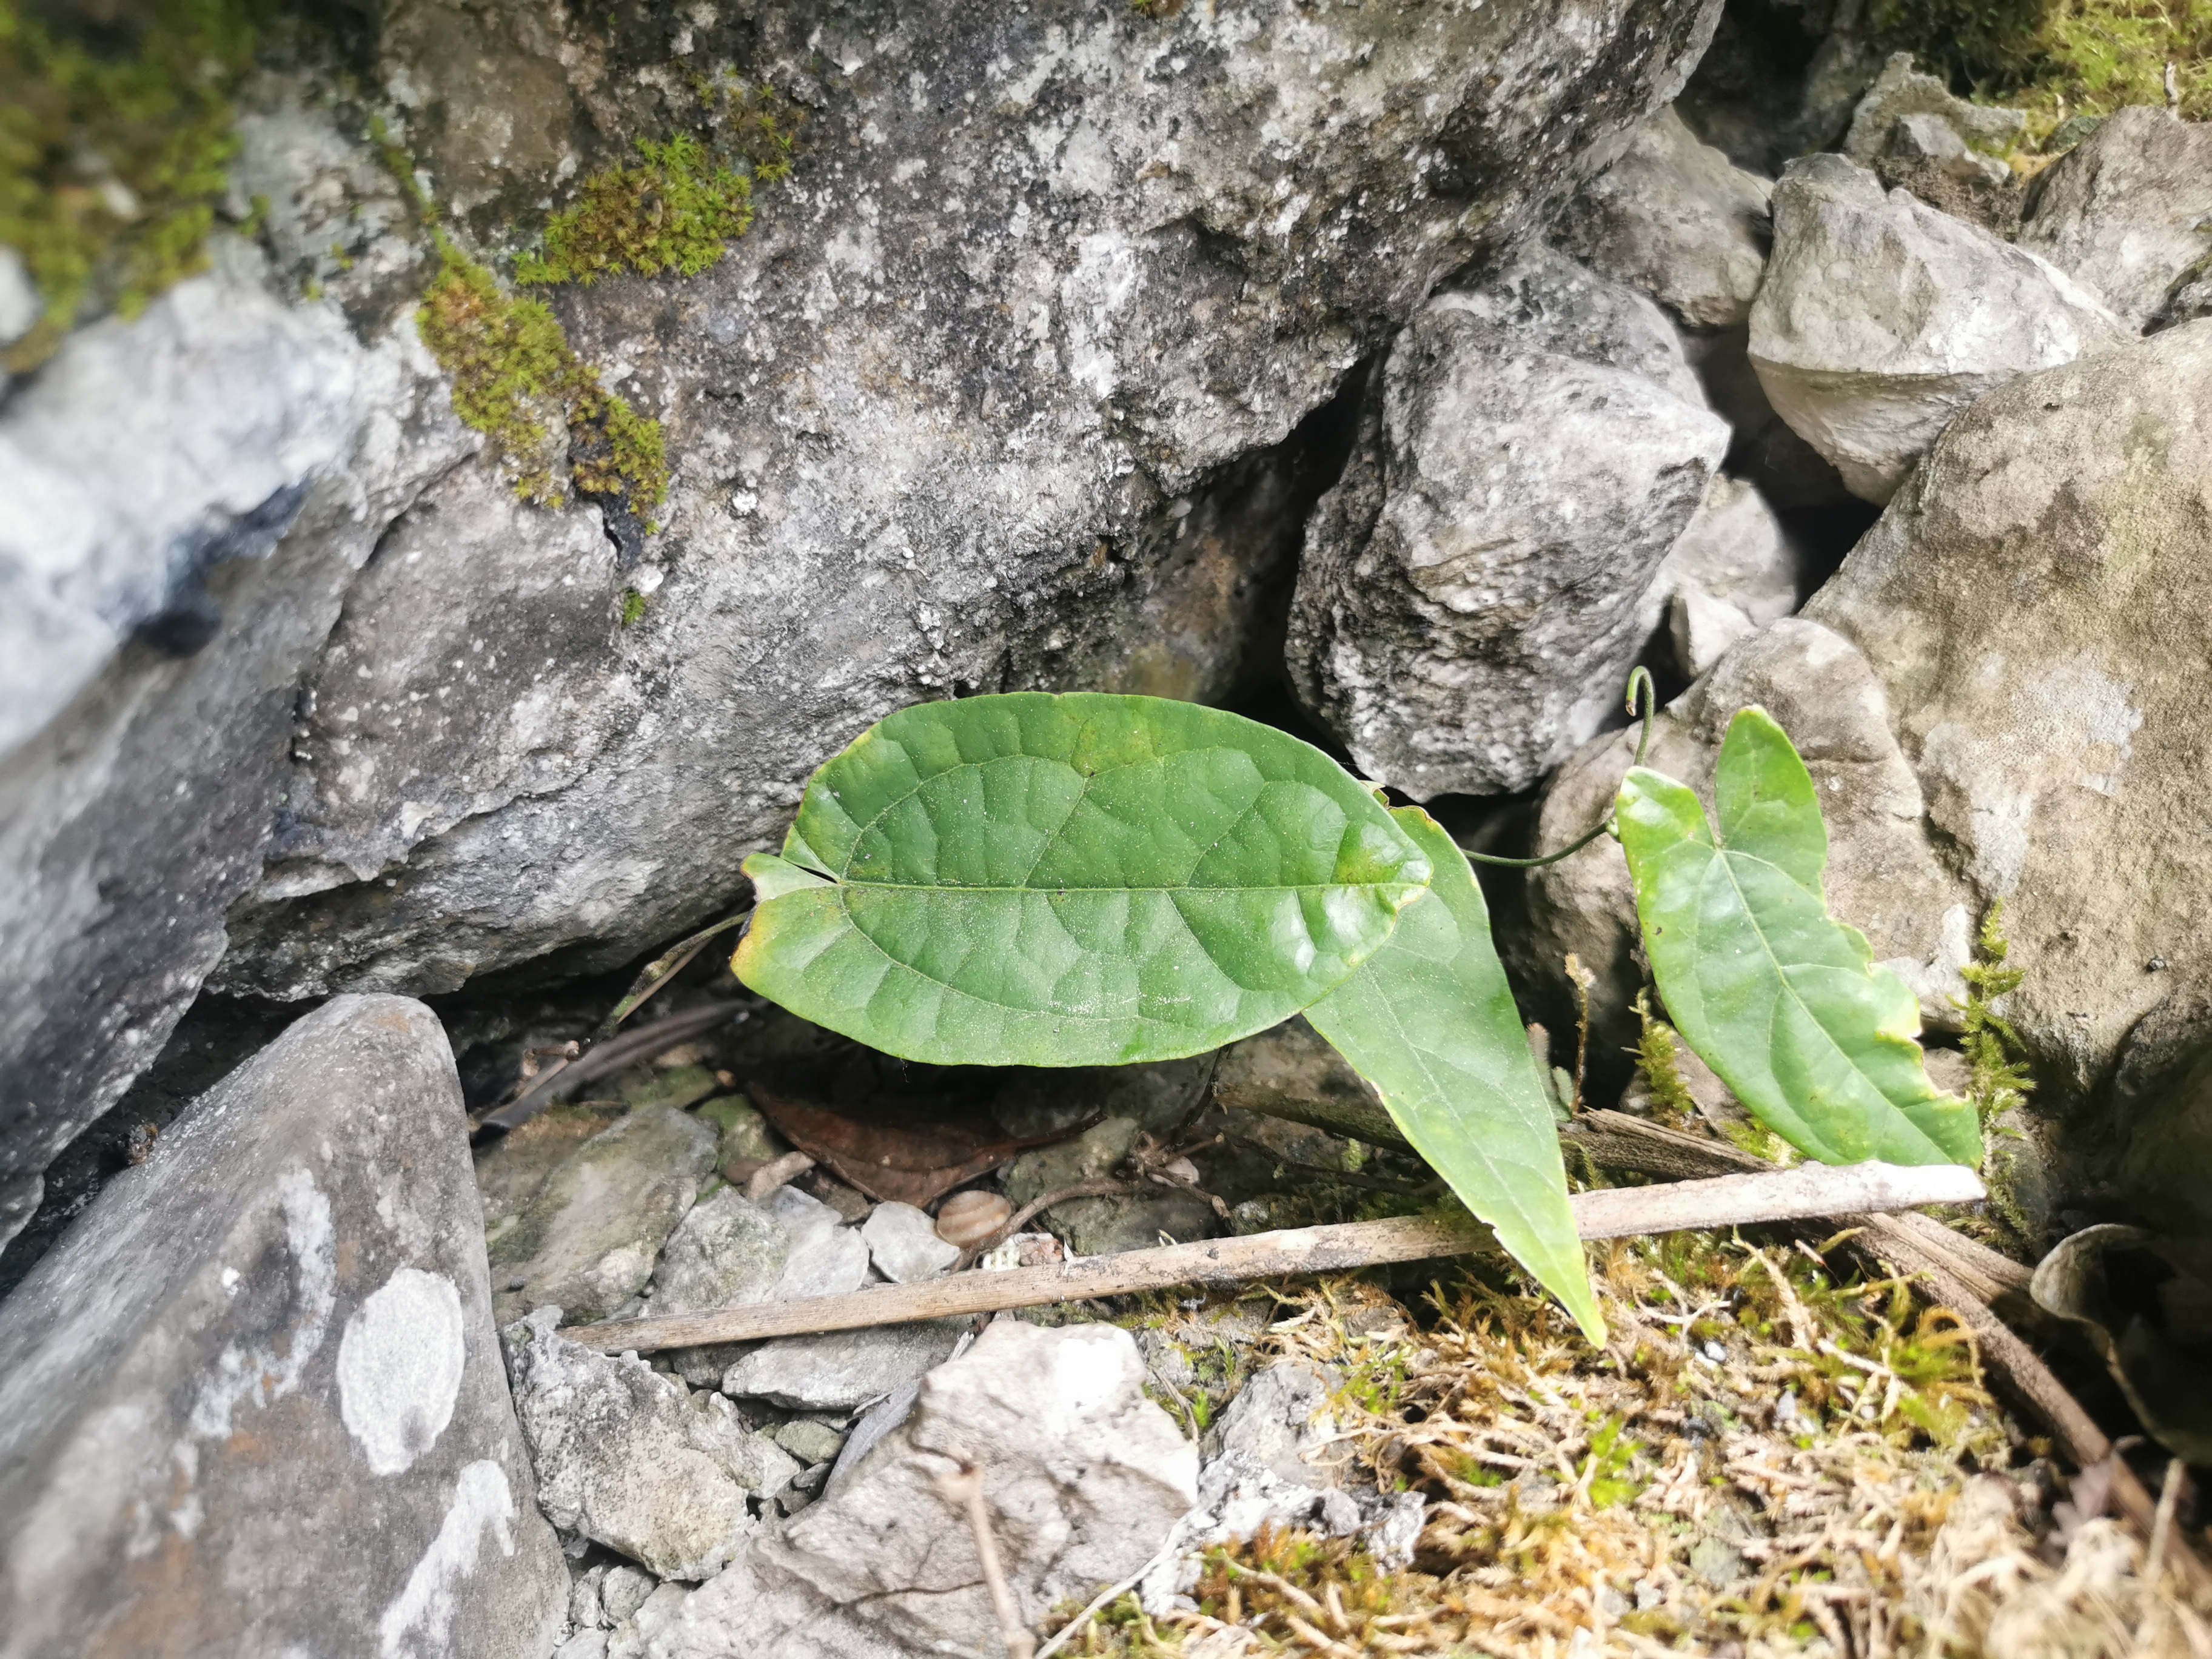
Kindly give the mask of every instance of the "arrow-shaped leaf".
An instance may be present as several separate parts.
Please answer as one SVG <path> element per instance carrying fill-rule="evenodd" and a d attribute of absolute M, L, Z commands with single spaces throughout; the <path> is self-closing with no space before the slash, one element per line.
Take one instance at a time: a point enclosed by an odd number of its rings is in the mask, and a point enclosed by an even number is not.
<path fill-rule="evenodd" d="M 891 1054 L 929 1063 L 1069 1066 L 1154 1060 L 1199 1053 L 1280 1022 L 1345 981 L 1389 935 L 1399 911 L 1426 890 L 1431 864 L 1371 795 L 1318 749 L 1239 716 L 1169 700 L 1089 694 L 1013 694 L 916 705 L 884 719 L 813 775 L 781 859 L 762 854 L 745 862 L 760 903 L 732 965 L 745 984 L 796 1013 Z"/>
<path fill-rule="evenodd" d="M 1764 710 L 1750 707 L 1735 716 L 1719 756 L 1715 789 L 1718 839 L 1691 789 L 1644 767 L 1630 770 L 1619 793 L 1619 823 L 1655 981 L 1678 1031 L 1759 1120 L 1809 1157 L 1836 1164 L 1877 1158 L 1893 1164 L 1980 1163 L 1980 1134 L 1971 1104 L 1936 1089 L 1925 1075 L 1916 999 L 1895 975 L 1875 965 L 1863 934 L 1829 917 L 1821 885 L 1827 839 L 1813 781 L 1786 735 Z"/>
<path fill-rule="evenodd" d="M 1407 1139 L 1524 1267 L 1560 1299 L 1594 1342 L 1605 1335 L 1567 1199 L 1562 1158 L 1549 1100 L 1491 938 L 1486 907 L 1468 862 L 1446 832 L 1418 808 L 1392 814 L 1436 870 L 1429 892 L 1405 909 L 1391 938 L 1344 984 L 1306 1011 L 1308 1018 L 1378 1091 Z"/>

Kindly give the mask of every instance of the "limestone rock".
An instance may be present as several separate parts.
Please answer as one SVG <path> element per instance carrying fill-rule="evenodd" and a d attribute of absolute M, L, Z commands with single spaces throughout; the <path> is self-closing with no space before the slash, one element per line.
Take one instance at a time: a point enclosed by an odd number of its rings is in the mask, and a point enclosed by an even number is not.
<path fill-rule="evenodd" d="M 1307 1486 L 1332 1487 L 1342 1485 L 1343 1469 L 1327 1460 L 1327 1443 L 1338 1426 L 1328 1407 L 1330 1395 L 1341 1382 L 1303 1362 L 1285 1359 L 1255 1374 L 1224 1409 L 1206 1443 L 1209 1457 L 1239 1453 L 1285 1480 Z"/>
<path fill-rule="evenodd" d="M 473 1152 L 477 1183 L 483 1206 L 488 1237 L 496 1238 L 535 1199 L 550 1176 L 582 1144 L 616 1121 L 616 1113 L 602 1105 L 555 1105 L 516 1129 L 477 1147 Z"/>
<path fill-rule="evenodd" d="M 878 1205 L 860 1228 L 875 1267 L 893 1283 L 908 1283 L 942 1276 L 959 1257 L 960 1247 L 939 1237 L 933 1218 L 912 1205 L 889 1202 Z"/>
<path fill-rule="evenodd" d="M 666 1642 L 666 1659 L 798 1659 L 995 1650 L 997 1630 L 969 1537 L 931 1486 L 933 1476 L 962 1455 L 981 1462 L 985 1498 L 1018 1615 L 1033 1625 L 1064 1599 L 1081 1599 L 1137 1569 L 1155 1553 L 1196 1497 L 1197 1457 L 1164 1412 L 1143 1396 L 1144 1368 L 1128 1333 L 1100 1324 L 1045 1329 L 1002 1317 L 964 1355 L 925 1377 L 912 1416 L 883 1438 L 833 1490 L 686 1601 Z"/>
<path fill-rule="evenodd" d="M 2151 107 L 2130 106 L 2116 112 L 2082 143 L 2039 176 L 2020 243 L 2097 290 L 2114 313 L 2138 329 L 2166 305 L 2168 295 L 2185 271 L 2212 252 L 2212 129 Z"/>
<path fill-rule="evenodd" d="M 1853 492 L 1871 501 L 1887 501 L 1911 465 L 1956 414 L 2010 378 L 2122 344 L 2129 331 L 2092 294 L 2045 261 L 1897 190 L 1886 194 L 1874 175 L 1836 155 L 1820 155 L 1790 164 L 1773 196 L 1775 240 L 1766 279 L 1752 309 L 1749 356 L 1777 411 L 1839 471 Z"/>
<path fill-rule="evenodd" d="M 1649 295 L 1686 324 L 1722 328 L 1746 321 L 1765 266 L 1771 181 L 1733 166 L 1721 151 L 1700 143 L 1670 106 L 1638 127 L 1620 160 L 1585 186 L 1569 205 L 1553 237 L 1557 244 L 1606 276 Z"/>
<path fill-rule="evenodd" d="M 604 1355 L 555 1334 L 562 1310 L 544 1307 L 503 1331 L 518 1414 L 537 1474 L 538 1504 L 556 1528 L 599 1541 L 638 1562 L 660 1578 L 695 1581 L 710 1577 L 732 1558 L 756 1523 L 746 1497 L 761 1481 L 754 1437 L 726 1400 L 711 1392 L 693 1393 L 632 1355 Z"/>
<path fill-rule="evenodd" d="M 1956 969 L 1970 958 L 1977 911 L 1972 891 L 1940 863 L 1926 840 L 1923 789 L 1890 727 L 1883 686 L 1856 647 L 1828 628 L 1787 617 L 1738 642 L 1705 678 L 1659 714 L 1647 763 L 1692 786 L 1709 804 L 1713 770 L 1728 723 L 1742 706 L 1764 706 L 1790 734 L 1817 784 L 1830 836 L 1825 887 L 1833 914 L 1866 933 L 1877 957 L 1917 992 L 1924 1023 L 1948 1027 L 1958 1017 L 1948 999 L 1966 994 Z M 1500 947 L 1522 985 L 1542 988 L 1560 1006 L 1564 1029 L 1573 1026 L 1560 964 L 1569 951 L 1598 976 L 1591 994 L 1591 1055 L 1599 1059 L 1634 1047 L 1639 1026 L 1630 1004 L 1644 975 L 1636 959 L 1639 936 L 1626 865 L 1617 842 L 1605 836 L 1571 858 L 1529 873 L 1522 913 L 1500 913 Z M 1563 846 L 1603 817 L 1633 757 L 1637 734 L 1631 729 L 1594 740 L 1560 769 L 1544 795 L 1536 840 L 1540 850 Z"/>
<path fill-rule="evenodd" d="M 1440 295 L 1401 335 L 1367 393 L 1358 441 L 1342 479 L 1316 509 L 1291 613 L 1287 665 L 1300 701 L 1345 744 L 1364 774 L 1424 800 L 1445 792 L 1499 793 L 1528 787 L 1595 730 L 1650 629 L 1646 599 L 1661 562 L 1686 526 L 1729 446 L 1729 428 L 1706 407 L 1671 328 L 1649 300 L 1545 252 L 1479 291 Z"/>
<path fill-rule="evenodd" d="M 0 1245 L 30 1217 L 46 1164 L 150 1064 L 225 946 L 227 910 L 257 876 L 292 763 L 299 679 L 337 616 L 346 586 L 393 517 L 478 443 L 452 414 L 442 380 L 408 323 L 360 343 L 329 309 L 289 307 L 271 296 L 255 254 L 219 235 L 212 270 L 161 295 L 135 323 L 111 318 L 72 335 L 45 368 L 9 389 L 0 429 L 0 1048 L 10 1082 L 0 1105 Z"/>
<path fill-rule="evenodd" d="M 2023 193 L 2010 167 L 1993 156 L 1973 150 L 1954 126 L 1931 112 L 1902 116 L 1891 128 L 1886 144 L 1874 160 L 1873 167 L 1884 186 L 1905 189 L 1932 207 L 1977 224 L 2009 240 L 2020 229 Z"/>
<path fill-rule="evenodd" d="M 12 1659 L 161 1646 L 174 1652 L 541 1659 L 557 1633 L 569 1588 L 553 1536 L 539 1515 L 495 1337 L 459 1079 L 439 1021 L 420 1004 L 390 997 L 341 997 L 307 1017 L 179 1116 L 146 1162 L 112 1182 L 0 1310 L 0 1654 Z"/>
<path fill-rule="evenodd" d="M 646 1286 L 664 1243 L 692 1206 L 700 1183 L 711 1170 L 716 1137 L 709 1126 L 665 1106 L 632 1111 L 588 1140 L 553 1172 L 538 1194 L 490 1249 L 496 1310 L 507 1321 L 544 1304 L 558 1305 L 578 1324 L 605 1318 Z"/>
<path fill-rule="evenodd" d="M 871 1262 L 868 1247 L 858 1229 L 844 1224 L 842 1218 L 828 1205 L 788 1184 L 777 1189 L 766 1201 L 766 1210 L 782 1228 L 789 1242 L 789 1252 L 770 1300 L 788 1300 L 856 1291 L 867 1282 Z"/>
<path fill-rule="evenodd" d="M 653 1311 L 656 1316 L 700 1312 L 765 1301 L 773 1297 L 791 1255 L 791 1239 L 774 1215 L 733 1188 L 724 1187 L 689 1210 L 663 1246 L 653 1281 Z"/>
<path fill-rule="evenodd" d="M 2208 751 L 2202 690 L 2203 640 L 2212 636 L 2212 323 L 2197 322 L 1999 389 L 1954 423 L 1914 479 L 1806 611 L 1857 644 L 1881 684 L 1899 739 L 1917 769 L 1929 823 L 1971 884 L 1977 906 L 2001 898 L 2023 984 L 2006 1009 L 2037 1061 L 2036 1109 L 2068 1127 L 2058 1147 L 2065 1180 L 2108 1182 L 2107 1196 L 2184 1237 L 2212 1225 L 2201 1172 L 2212 1147 L 2212 883 L 2202 824 Z"/>
<path fill-rule="evenodd" d="M 554 656 L 473 648 L 481 612 L 461 556 L 394 565 L 348 616 L 358 653 L 318 671 L 284 837 L 254 902 L 233 917 L 226 986 L 290 998 L 342 985 L 440 987 L 559 950 L 579 969 L 616 964 L 728 906 L 742 856 L 779 838 L 804 778 L 869 722 L 914 699 L 968 689 L 1087 685 L 1218 698 L 1268 668 L 1260 593 L 1285 575 L 1287 522 L 1221 508 L 1294 465 L 1291 434 L 1451 269 L 1508 257 L 1684 76 L 1717 18 L 1718 0 L 1513 0 L 1436 15 L 1263 3 L 1231 12 L 771 3 L 664 31 L 688 56 L 611 59 L 586 20 L 508 3 L 401 9 L 377 41 L 377 82 L 409 88 L 409 136 L 463 230 L 504 245 L 519 203 L 572 199 L 575 177 L 625 152 L 611 135 L 665 130 L 724 64 L 807 107 L 789 184 L 761 192 L 753 229 L 696 277 L 607 280 L 559 295 L 571 339 L 664 433 L 675 477 L 656 534 L 615 525 L 625 571 L 584 552 L 589 514 L 522 510 L 501 531 L 489 491 L 455 482 L 472 549 L 495 533 L 538 544 L 500 554 L 533 610 L 564 549 L 577 561 Z M 416 711 L 444 695 L 451 725 L 412 718 L 382 743 L 373 788 L 350 793 L 339 721 L 361 667 L 381 706 Z M 607 603 L 617 582 L 651 598 L 641 622 L 617 629 Z M 419 763 L 471 732 L 488 740 L 453 768 Z M 512 711 L 542 702 L 544 742 L 524 748 Z M 410 617 L 441 618 L 430 635 L 400 637 Z"/>
<path fill-rule="evenodd" d="M 1871 167 L 1890 147 L 1898 125 L 1916 116 L 1932 118 L 1952 131 L 1967 149 L 1997 158 L 2012 149 L 2025 132 L 2027 118 L 2023 111 L 1974 104 L 1951 93 L 1942 78 L 1914 70 L 1911 53 L 1893 53 L 1857 105 L 1842 145 L 1843 153 L 1862 167 Z"/>
<path fill-rule="evenodd" d="M 1688 679 L 1703 675 L 1735 641 L 1794 611 L 1797 602 L 1796 558 L 1778 519 L 1754 487 L 1742 481 L 1717 475 L 1689 526 L 1662 565 L 1658 584 L 1668 604 L 1668 626 L 1678 666 Z"/>
<path fill-rule="evenodd" d="M 765 1342 L 738 1361 L 721 1381 L 722 1392 L 733 1397 L 761 1399 L 790 1410 L 842 1413 L 854 1410 L 915 1382 L 949 1358 L 970 1322 L 966 1317 L 783 1338 Z"/>

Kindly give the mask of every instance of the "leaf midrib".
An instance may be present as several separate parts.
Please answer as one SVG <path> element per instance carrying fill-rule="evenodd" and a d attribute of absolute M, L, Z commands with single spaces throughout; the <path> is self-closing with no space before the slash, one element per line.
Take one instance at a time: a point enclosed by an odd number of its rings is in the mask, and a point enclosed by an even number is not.
<path fill-rule="evenodd" d="M 1805 884 L 1774 862 L 1717 841 L 1711 843 L 1716 859 L 1724 870 L 1737 902 L 1769 961 L 1786 997 L 1803 1012 L 1843 1065 L 1861 1079 L 1908 1128 L 1937 1154 L 1948 1158 L 1948 1154 L 1906 1115 L 1904 1109 L 1841 1046 L 1826 1024 L 1796 989 L 1759 920 L 1757 911 L 1736 878 L 1730 859 L 1737 855 L 1775 871 L 1802 891 Z M 1820 1132 L 1800 1111 L 1792 1113 L 1809 1137 L 1839 1154 L 1830 1136 Z M 1774 1048 L 1773 1019 L 1770 1017 L 1766 1049 L 1771 1056 Z M 1824 918 L 1828 916 L 1824 896 L 1815 891 Z M 1697 943 L 1698 929 L 1693 923 L 1691 942 Z"/>

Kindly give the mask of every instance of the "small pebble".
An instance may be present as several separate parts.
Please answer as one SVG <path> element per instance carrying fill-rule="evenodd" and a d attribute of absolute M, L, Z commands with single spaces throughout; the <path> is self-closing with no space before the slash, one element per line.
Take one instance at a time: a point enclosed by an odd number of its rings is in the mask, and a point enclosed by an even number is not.
<path fill-rule="evenodd" d="M 965 1250 L 979 1243 L 1002 1228 L 1013 1214 L 1013 1205 L 1001 1194 L 976 1188 L 957 1194 L 945 1201 L 937 1217 L 936 1229 L 939 1237 Z"/>
<path fill-rule="evenodd" d="M 1702 1351 L 1705 1358 L 1716 1364 L 1724 1363 L 1728 1357 L 1725 1346 L 1717 1340 L 1709 1340 L 1703 1345 Z"/>

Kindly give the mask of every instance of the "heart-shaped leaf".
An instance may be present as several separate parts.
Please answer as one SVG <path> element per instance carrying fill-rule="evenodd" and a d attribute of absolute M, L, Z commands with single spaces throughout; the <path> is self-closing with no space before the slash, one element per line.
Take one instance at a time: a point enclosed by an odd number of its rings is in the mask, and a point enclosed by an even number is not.
<path fill-rule="evenodd" d="M 1393 815 L 1435 868 L 1430 891 L 1405 909 L 1392 936 L 1349 980 L 1306 1012 L 1308 1019 L 1378 1091 L 1406 1138 L 1516 1259 L 1565 1304 L 1592 1341 L 1603 1341 L 1605 1326 L 1592 1294 L 1566 1192 L 1563 1162 L 1550 1102 L 1492 940 L 1486 902 L 1467 860 L 1446 832 L 1416 807 Z"/>
<path fill-rule="evenodd" d="M 1370 793 L 1311 745 L 1239 716 L 1169 700 L 1093 694 L 1012 694 L 917 705 L 885 718 L 813 775 L 781 856 L 747 860 L 759 905 L 732 964 L 743 982 L 797 1014 L 896 1055 L 939 1064 L 1073 1066 L 1164 1060 L 1201 1052 L 1278 1023 L 1342 983 L 1389 935 L 1399 911 L 1426 890 L 1431 864 Z"/>
<path fill-rule="evenodd" d="M 1718 759 L 1715 791 L 1718 838 L 1691 789 L 1649 769 L 1632 768 L 1620 786 L 1618 820 L 1654 977 L 1676 1030 L 1759 1121 L 1808 1156 L 1835 1164 L 1878 1158 L 1892 1164 L 1980 1163 L 1980 1135 L 1972 1105 L 1935 1088 L 1925 1075 L 1916 999 L 1895 975 L 1875 965 L 1864 935 L 1830 917 L 1820 884 L 1828 848 L 1814 782 L 1785 733 L 1762 708 L 1746 708 L 1732 720 Z"/>

